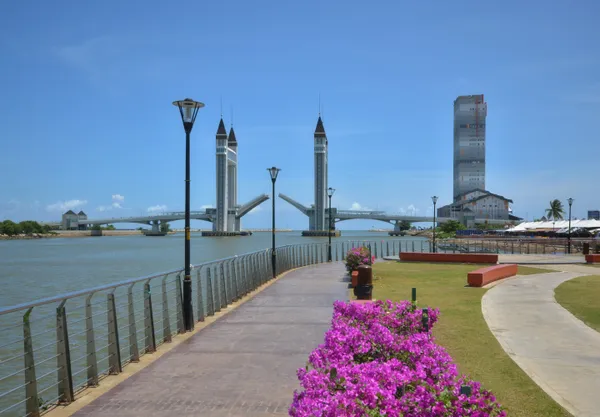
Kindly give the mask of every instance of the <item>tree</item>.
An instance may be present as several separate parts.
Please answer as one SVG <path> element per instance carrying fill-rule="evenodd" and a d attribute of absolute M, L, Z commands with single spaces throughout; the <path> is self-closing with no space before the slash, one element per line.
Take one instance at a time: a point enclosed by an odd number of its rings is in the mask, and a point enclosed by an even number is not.
<path fill-rule="evenodd" d="M 399 225 L 399 228 L 401 231 L 410 230 L 411 226 L 411 224 L 410 222 L 406 220 L 402 220 Z"/>
<path fill-rule="evenodd" d="M 163 233 L 168 233 L 170 230 L 170 226 L 168 222 L 162 222 L 160 225 L 160 231 Z"/>
<path fill-rule="evenodd" d="M 563 219 L 564 210 L 563 205 L 561 201 L 557 199 L 554 199 L 556 200 L 550 201 L 550 206 L 546 211 L 546 216 L 554 221 Z"/>
<path fill-rule="evenodd" d="M 97 224 L 94 224 L 91 228 L 91 230 L 98 231 L 98 230 L 102 230 L 102 229 L 101 225 Z"/>
<path fill-rule="evenodd" d="M 39 233 L 44 233 L 44 231 L 41 225 L 35 221 L 27 220 L 29 221 L 23 221 L 18 224 L 21 228 L 22 232 L 26 234 Z"/>
<path fill-rule="evenodd" d="M 460 222 L 456 220 L 450 220 L 440 224 L 442 225 L 440 225 L 439 229 L 444 233 L 453 234 L 451 233 L 456 233 L 456 231 L 465 229 L 464 225 Z"/>
<path fill-rule="evenodd" d="M 10 220 L 6 220 L 1 223 L 1 228 L 2 233 L 11 236 L 19 234 L 21 230 L 19 225 Z"/>

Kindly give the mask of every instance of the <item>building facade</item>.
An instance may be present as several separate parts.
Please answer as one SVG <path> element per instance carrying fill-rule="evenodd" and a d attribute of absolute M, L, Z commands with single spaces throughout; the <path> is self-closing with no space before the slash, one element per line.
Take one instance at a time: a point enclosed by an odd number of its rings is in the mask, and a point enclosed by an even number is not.
<path fill-rule="evenodd" d="M 319 116 L 314 134 L 314 219 L 309 229 L 322 231 L 328 229 L 327 219 L 326 215 L 328 196 L 327 192 L 328 186 L 328 142 L 321 117 Z"/>
<path fill-rule="evenodd" d="M 473 190 L 485 190 L 485 151 L 486 129 L 487 103 L 485 103 L 483 94 L 477 95 L 459 96 L 454 102 L 454 123 L 453 186 L 453 196 L 455 201 L 460 195 Z"/>
<path fill-rule="evenodd" d="M 600 210 L 589 210 L 587 216 L 588 220 L 600 220 Z"/>
<path fill-rule="evenodd" d="M 82 211 L 76 213 L 71 210 L 69 210 L 62 215 L 61 228 L 63 230 L 87 230 L 87 225 L 85 222 L 87 219 L 87 215 Z"/>
<path fill-rule="evenodd" d="M 511 220 L 511 210 L 510 205 L 513 201 L 500 195 L 492 193 L 488 191 L 477 189 L 456 196 L 454 203 L 441 207 L 437 211 L 437 216 L 445 218 L 454 218 L 463 222 L 466 215 L 475 219 L 480 219 Z"/>

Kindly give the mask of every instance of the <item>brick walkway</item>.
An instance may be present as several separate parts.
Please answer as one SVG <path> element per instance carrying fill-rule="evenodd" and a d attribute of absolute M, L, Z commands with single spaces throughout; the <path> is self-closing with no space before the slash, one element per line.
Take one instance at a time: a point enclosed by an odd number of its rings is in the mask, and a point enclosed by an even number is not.
<path fill-rule="evenodd" d="M 329 328 L 332 312 L 332 303 L 336 300 L 347 300 L 347 283 L 343 282 L 344 268 L 340 262 L 302 268 L 291 272 L 256 296 L 147 367 L 80 410 L 74 416 L 100 417 L 113 416 L 125 417 L 202 416 L 220 417 L 229 416 L 286 416 L 295 389 L 299 388 L 295 370 L 305 365 L 310 352 L 323 341 L 323 334 Z"/>

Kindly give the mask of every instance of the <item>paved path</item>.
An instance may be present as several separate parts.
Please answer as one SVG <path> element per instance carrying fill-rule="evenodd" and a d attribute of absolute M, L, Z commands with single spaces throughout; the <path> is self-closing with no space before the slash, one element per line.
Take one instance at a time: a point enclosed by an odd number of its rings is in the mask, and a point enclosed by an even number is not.
<path fill-rule="evenodd" d="M 580 266 L 560 266 L 552 265 L 551 268 L 560 268 L 574 270 L 570 272 L 552 272 L 545 274 L 522 276 L 502 281 L 487 292 L 482 299 L 482 310 L 489 327 L 504 349 L 518 365 L 556 401 L 576 416 L 600 416 L 600 334 L 585 325 L 557 303 L 554 298 L 554 288 L 564 281 L 583 275 L 587 272 L 592 273 L 595 268 Z"/>
<path fill-rule="evenodd" d="M 332 303 L 336 300 L 348 300 L 347 282 L 343 282 L 344 268 L 342 262 L 302 268 L 291 272 L 233 311 L 203 330 L 150 365 L 80 410 L 73 416 L 104 417 L 112 415 L 120 417 L 207 416 L 215 417 L 234 416 L 286 416 L 295 389 L 300 388 L 295 371 L 306 364 L 310 352 L 323 341 L 324 332 L 329 328 L 332 315 Z"/>

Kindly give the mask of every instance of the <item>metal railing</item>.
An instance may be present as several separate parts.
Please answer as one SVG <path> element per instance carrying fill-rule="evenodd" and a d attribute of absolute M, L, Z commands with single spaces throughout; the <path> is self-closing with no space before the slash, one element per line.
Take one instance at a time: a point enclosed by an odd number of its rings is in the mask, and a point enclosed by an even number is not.
<path fill-rule="evenodd" d="M 140 356 L 154 352 L 160 344 L 170 342 L 175 334 L 184 332 L 182 306 L 182 268 L 61 295 L 15 306 L 0 309 L 0 416 L 19 416 L 36 417 L 54 406 L 72 402 L 77 392 L 88 387 L 97 386 L 105 376 L 120 373 L 127 364 L 139 361 Z M 270 280 L 272 276 L 271 265 L 272 249 L 267 249 L 192 266 L 194 321 L 203 321 Z M 291 269 L 327 261 L 328 243 L 307 243 L 276 248 L 276 273 L 280 274 Z M 332 245 L 332 261 L 344 260 L 346 251 L 357 246 L 369 246 L 376 257 L 396 254 L 402 250 L 415 250 L 415 242 L 389 241 L 336 241 Z M 421 251 L 428 250 L 428 242 L 423 240 L 416 244 Z"/>
<path fill-rule="evenodd" d="M 494 237 L 478 238 L 466 238 L 446 239 L 438 241 L 436 245 L 439 252 L 465 253 L 487 253 L 510 254 L 530 254 L 563 255 L 568 253 L 568 239 L 564 238 L 498 238 Z M 586 243 L 590 253 L 600 251 L 600 243 L 596 240 L 584 238 L 573 238 L 571 241 L 571 254 L 583 254 Z"/>

